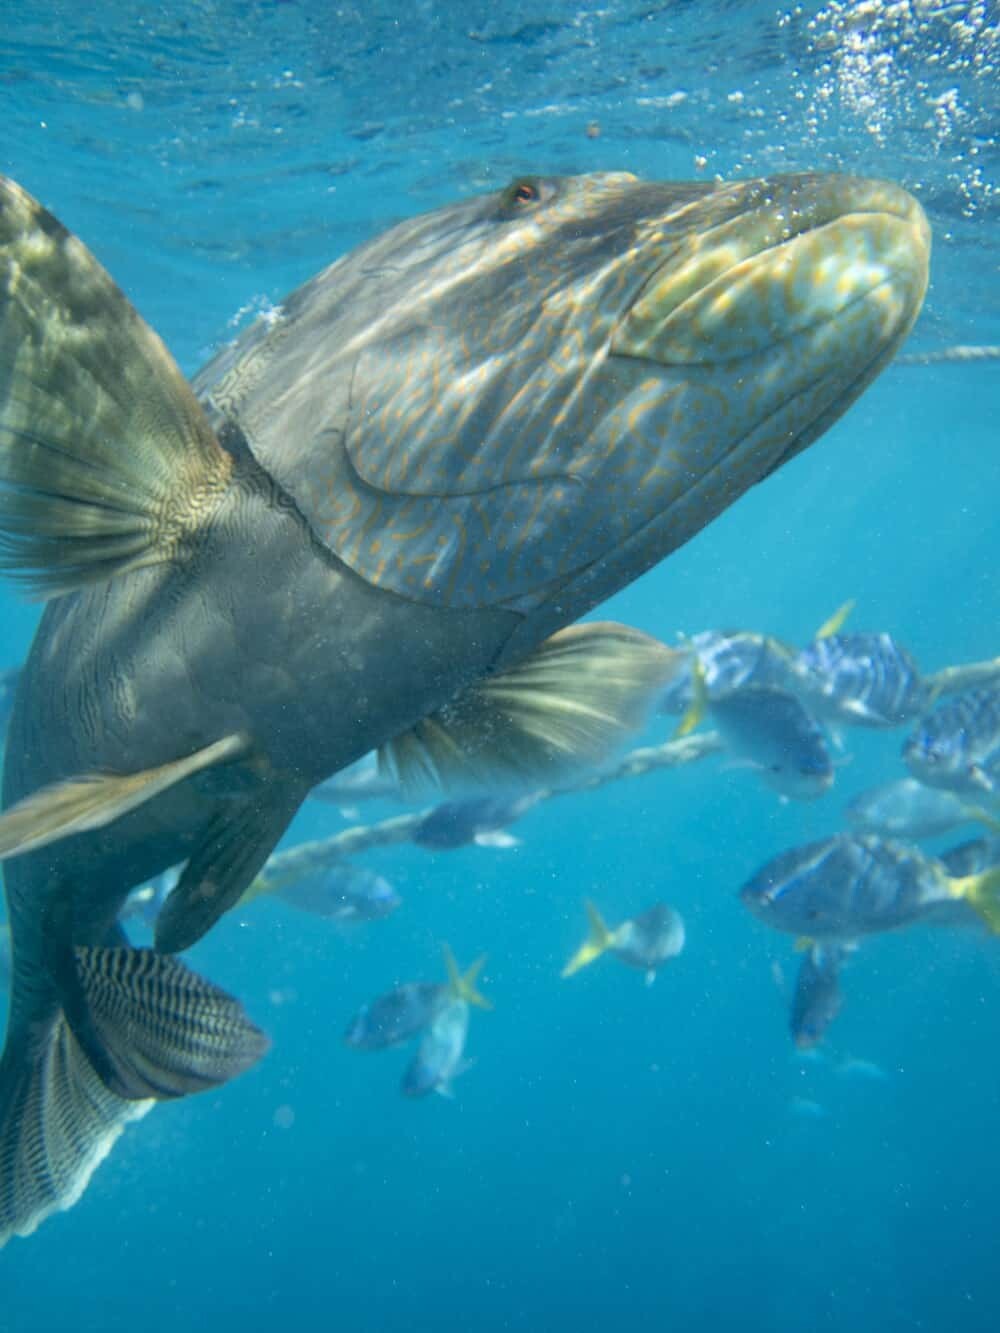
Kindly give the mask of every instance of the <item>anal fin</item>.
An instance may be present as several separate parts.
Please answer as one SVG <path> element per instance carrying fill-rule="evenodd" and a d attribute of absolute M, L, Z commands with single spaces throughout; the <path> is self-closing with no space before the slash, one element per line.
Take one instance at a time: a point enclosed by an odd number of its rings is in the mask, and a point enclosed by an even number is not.
<path fill-rule="evenodd" d="M 230 801 L 211 821 L 160 912 L 155 925 L 155 948 L 162 953 L 178 953 L 196 943 L 227 910 L 239 901 L 276 846 L 306 794 L 304 787 L 279 787 L 276 783 L 238 802 Z"/>
<path fill-rule="evenodd" d="M 639 631 L 609 621 L 571 626 L 546 639 L 523 661 L 466 689 L 443 708 L 421 720 L 410 731 L 394 738 L 379 750 L 379 767 L 393 776 L 407 797 L 435 787 L 491 787 L 497 784 L 532 785 L 564 779 L 577 770 L 602 762 L 643 720 L 666 683 L 687 657 Z"/>

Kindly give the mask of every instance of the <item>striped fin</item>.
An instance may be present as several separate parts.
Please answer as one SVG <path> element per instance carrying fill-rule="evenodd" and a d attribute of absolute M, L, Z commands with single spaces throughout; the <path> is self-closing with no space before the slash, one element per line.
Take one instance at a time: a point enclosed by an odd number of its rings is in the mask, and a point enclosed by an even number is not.
<path fill-rule="evenodd" d="M 173 958 L 148 949 L 76 947 L 73 954 L 86 1008 L 74 1025 L 74 1032 L 107 1088 L 117 1096 L 132 1100 L 173 1098 L 217 1086 L 252 1066 L 269 1048 L 268 1038 L 249 1020 L 238 1001 Z"/>
<path fill-rule="evenodd" d="M 146 1114 L 154 1104 L 152 1100 L 125 1100 L 108 1090 L 76 1042 L 64 1017 L 60 1015 L 39 1040 L 29 1043 L 23 1038 L 9 1043 L 0 1066 L 0 1247 L 13 1236 L 28 1236 L 52 1213 L 70 1208 L 81 1197 L 92 1175 L 128 1123 Z"/>

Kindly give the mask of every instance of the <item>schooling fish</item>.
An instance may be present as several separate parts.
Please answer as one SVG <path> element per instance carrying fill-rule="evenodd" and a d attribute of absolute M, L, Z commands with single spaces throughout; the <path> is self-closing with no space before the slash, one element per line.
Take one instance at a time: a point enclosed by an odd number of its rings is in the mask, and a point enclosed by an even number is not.
<path fill-rule="evenodd" d="M 1000 796 L 1000 687 L 970 690 L 943 701 L 922 719 L 903 747 L 903 759 L 915 778 L 924 783 L 971 797 Z"/>
<path fill-rule="evenodd" d="M 438 1006 L 421 1038 L 416 1054 L 404 1073 L 401 1084 L 402 1095 L 414 1098 L 426 1095 L 433 1091 L 450 1098 L 452 1081 L 470 1065 L 464 1058 L 471 1004 L 488 1009 L 492 1007 L 469 982 L 469 974 L 461 976 L 450 949 L 445 946 L 445 957 L 449 978 L 443 1002 Z M 484 960 L 480 959 L 474 966 L 473 978 Z"/>
<path fill-rule="evenodd" d="M 675 669 L 677 655 L 638 631 L 601 623 L 567 626 L 691 538 L 742 494 L 815 441 L 891 359 L 916 318 L 927 286 L 930 234 L 921 206 L 897 186 L 858 178 L 807 174 L 725 183 L 648 184 L 626 173 L 516 180 L 509 188 L 401 223 L 310 280 L 187 384 L 164 346 L 85 247 L 15 183 L 0 179 L 0 551 L 4 567 L 49 600 L 17 693 L 4 768 L 0 844 L 14 942 L 15 984 L 0 1083 L 0 1242 L 74 1203 L 125 1124 L 160 1100 L 224 1081 L 257 1061 L 267 1042 L 236 1005 L 169 956 L 194 944 L 245 892 L 311 789 L 374 748 L 407 791 L 425 782 L 546 783 L 603 757 L 642 721 Z M 183 860 L 186 868 L 157 918 L 155 952 L 131 951 L 113 925 L 129 890 Z"/>
<path fill-rule="evenodd" d="M 245 904 L 254 897 L 270 894 L 301 911 L 346 924 L 382 919 L 398 909 L 403 900 L 390 882 L 368 868 L 342 864 L 271 887 L 266 871 L 260 875 L 241 900 Z"/>
<path fill-rule="evenodd" d="M 752 768 L 764 783 L 784 797 L 799 800 L 817 799 L 829 789 L 834 779 L 834 768 L 823 731 L 794 695 L 768 686 L 749 686 L 716 699 L 709 707 L 709 716 L 732 755 Z"/>
<path fill-rule="evenodd" d="M 878 728 L 890 728 L 900 726 L 920 715 L 932 702 L 935 692 L 921 677 L 915 661 L 907 651 L 887 633 L 830 633 L 816 638 L 796 655 L 791 666 L 795 690 L 807 705 L 826 721 Z"/>
<path fill-rule="evenodd" d="M 435 850 L 449 850 L 473 843 L 483 847 L 508 848 L 518 845 L 518 839 L 505 832 L 506 827 L 519 818 L 542 798 L 541 794 L 533 793 L 520 797 L 485 797 L 442 803 L 426 816 L 411 835 L 411 840 L 418 845 Z"/>
<path fill-rule="evenodd" d="M 977 821 L 1000 829 L 1000 817 L 946 790 L 928 787 L 914 778 L 904 778 L 874 787 L 856 796 L 846 808 L 847 822 L 858 832 L 874 833 L 901 839 L 917 839 L 935 837 L 965 823 Z"/>
<path fill-rule="evenodd" d="M 793 650 L 773 637 L 747 631 L 706 631 L 683 640 L 689 660 L 670 682 L 660 699 L 659 708 L 662 712 L 688 714 L 702 693 L 705 705 L 722 696 L 750 685 L 761 685 L 780 689 L 787 686 Z M 700 718 L 686 723 L 684 730 L 689 732 Z"/>
<path fill-rule="evenodd" d="M 478 958 L 464 974 L 460 973 L 448 949 L 445 954 L 449 977 L 446 983 L 413 982 L 400 985 L 362 1006 L 349 1025 L 345 1035 L 347 1044 L 357 1049 L 368 1050 L 386 1049 L 406 1042 L 427 1028 L 437 1013 L 452 1000 L 462 1000 L 468 1005 L 489 1009 L 491 1005 L 476 988 L 476 980 L 486 958 Z"/>
<path fill-rule="evenodd" d="M 840 984 L 840 975 L 843 963 L 852 949 L 842 943 L 834 941 L 826 943 L 813 943 L 804 953 L 799 969 L 789 1015 L 789 1027 L 795 1046 L 801 1050 L 811 1049 L 822 1041 L 827 1031 L 842 1009 L 843 1001 Z"/>
<path fill-rule="evenodd" d="M 645 971 L 647 984 L 651 984 L 659 967 L 666 961 L 681 954 L 685 944 L 685 926 L 680 914 L 665 904 L 659 903 L 612 929 L 607 926 L 596 906 L 589 900 L 585 903 L 590 929 L 588 940 L 581 946 L 562 970 L 561 976 L 566 979 L 608 951 L 628 966 Z"/>
<path fill-rule="evenodd" d="M 816 941 L 849 941 L 866 934 L 876 933 L 922 922 L 937 924 L 966 924 L 968 905 L 977 911 L 992 931 L 1000 931 L 1000 870 L 952 878 L 940 861 L 924 855 L 916 848 L 871 835 L 841 834 L 783 853 L 766 864 L 739 892 L 743 902 L 758 919 L 775 929 Z"/>

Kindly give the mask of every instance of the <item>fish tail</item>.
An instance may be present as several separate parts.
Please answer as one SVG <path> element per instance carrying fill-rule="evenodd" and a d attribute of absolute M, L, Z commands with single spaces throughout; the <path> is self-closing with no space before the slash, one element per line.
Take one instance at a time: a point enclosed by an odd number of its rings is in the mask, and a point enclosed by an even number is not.
<path fill-rule="evenodd" d="M 245 1016 L 238 1002 L 170 956 L 128 947 L 73 947 L 65 931 L 64 914 L 56 912 L 46 920 L 48 964 L 63 1004 L 52 1020 L 12 1034 L 0 1063 L 0 1245 L 13 1235 L 29 1236 L 50 1213 L 71 1208 L 127 1123 L 144 1115 L 155 1102 L 216 1086 L 255 1063 L 267 1048 L 267 1039 Z"/>
<path fill-rule="evenodd" d="M 704 667 L 698 655 L 693 653 L 691 667 L 691 681 L 692 699 L 688 708 L 682 717 L 675 731 L 675 738 L 682 738 L 694 731 L 704 719 L 708 706 L 708 695 Z"/>
<path fill-rule="evenodd" d="M 0 176 L 0 360 L 3 364 L 3 393 L 0 402 L 0 566 L 46 598 L 142 566 L 167 562 L 189 547 L 228 486 L 234 461 L 218 442 L 203 411 L 169 353 L 89 251 L 22 188 Z"/>
<path fill-rule="evenodd" d="M 614 943 L 614 932 L 609 929 L 593 901 L 586 900 L 585 904 L 590 928 L 589 938 L 577 951 L 562 970 L 561 978 L 568 978 L 601 956 Z"/>
<path fill-rule="evenodd" d="M 849 599 L 842 604 L 816 631 L 813 637 L 817 640 L 831 637 L 837 634 L 843 626 L 856 605 L 856 599 Z"/>
<path fill-rule="evenodd" d="M 963 899 L 970 904 L 981 917 L 991 932 L 1000 934 L 1000 865 L 977 874 L 949 879 L 949 890 L 954 897 Z"/>
<path fill-rule="evenodd" d="M 444 944 L 442 948 L 447 969 L 449 990 L 453 998 L 460 999 L 473 1006 L 491 1011 L 493 1005 L 477 988 L 475 984 L 479 974 L 486 961 L 486 954 L 480 955 L 463 974 L 460 970 L 449 945 Z"/>
<path fill-rule="evenodd" d="M 29 1236 L 48 1215 L 69 1208 L 80 1198 L 94 1172 L 128 1122 L 143 1116 L 153 1105 L 153 1100 L 127 1100 L 108 1090 L 73 1037 L 65 1017 L 61 1013 L 41 1039 L 9 1041 L 0 1065 L 0 1246 L 13 1236 Z"/>

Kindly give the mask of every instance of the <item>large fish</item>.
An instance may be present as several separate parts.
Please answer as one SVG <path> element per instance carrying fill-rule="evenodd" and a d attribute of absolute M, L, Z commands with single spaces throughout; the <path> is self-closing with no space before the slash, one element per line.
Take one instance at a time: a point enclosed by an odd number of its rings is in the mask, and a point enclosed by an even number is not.
<path fill-rule="evenodd" d="M 891 183 L 807 174 L 718 185 L 644 183 L 627 174 L 528 179 L 403 223 L 321 272 L 187 384 L 166 350 L 84 246 L 15 183 L 0 181 L 0 542 L 4 567 L 49 599 L 11 716 L 0 833 L 14 949 L 11 1019 L 0 1072 L 0 1241 L 74 1202 L 124 1125 L 161 1099 L 220 1082 L 256 1060 L 265 1042 L 234 1003 L 174 960 L 240 898 L 312 787 L 377 747 L 407 787 L 426 779 L 545 780 L 604 755 L 663 689 L 675 662 L 664 646 L 619 625 L 566 626 L 694 535 L 745 491 L 816 440 L 890 360 L 915 319 L 927 285 L 930 231 L 919 204 Z M 187 863 L 156 924 L 156 951 L 129 950 L 115 923 L 129 890 L 181 860 Z"/>

